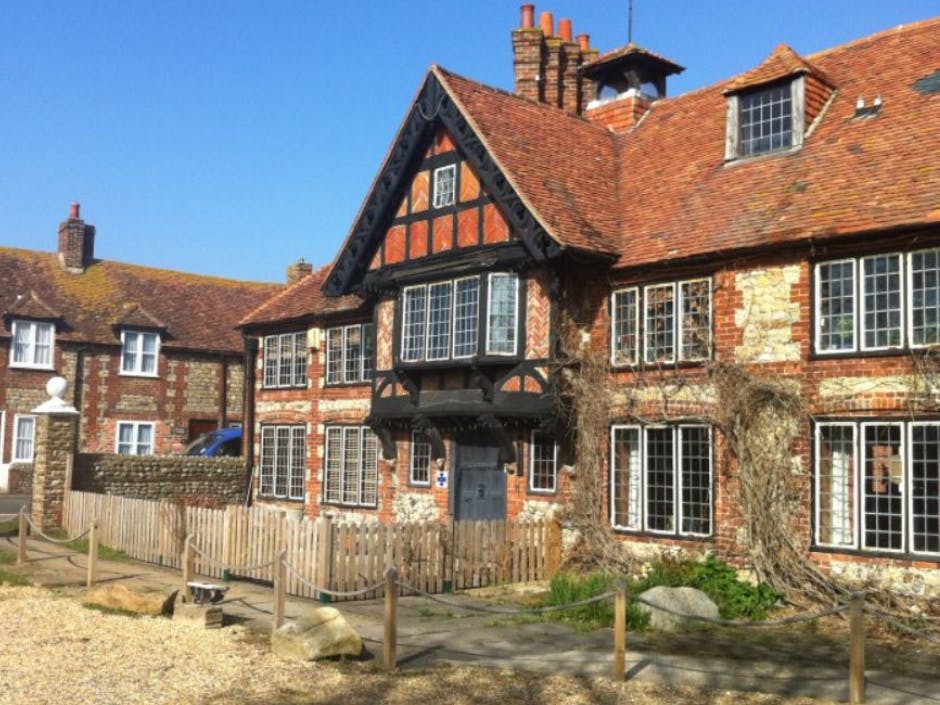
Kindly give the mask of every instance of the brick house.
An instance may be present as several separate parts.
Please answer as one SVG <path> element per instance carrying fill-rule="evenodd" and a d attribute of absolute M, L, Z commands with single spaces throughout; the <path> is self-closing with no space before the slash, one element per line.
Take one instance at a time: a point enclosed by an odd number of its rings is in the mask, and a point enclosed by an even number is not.
<path fill-rule="evenodd" d="M 11 464 L 32 462 L 34 421 L 30 411 L 47 398 L 44 387 L 50 376 L 61 375 L 68 380 L 70 400 L 81 413 L 79 449 L 84 452 L 147 454 L 179 452 L 188 441 L 206 430 L 243 422 L 244 346 L 235 325 L 243 315 L 279 289 L 273 285 L 242 282 L 95 259 L 94 250 L 95 228 L 81 220 L 78 204 L 73 204 L 69 217 L 60 224 L 57 253 L 0 247 L 0 412 L 0 466 L 5 474 Z"/>
<path fill-rule="evenodd" d="M 933 352 L 940 341 L 940 161 L 940 19 L 917 22 L 805 57 L 781 44 L 760 65 L 724 82 L 668 98 L 667 79 L 683 67 L 633 44 L 600 56 L 571 26 L 523 4 L 521 26 L 512 32 L 516 90 L 506 93 L 432 66 L 334 262 L 281 293 L 242 322 L 256 358 L 254 420 L 257 500 L 359 518 L 496 518 L 545 513 L 556 509 L 580 472 L 602 474 L 604 512 L 616 532 L 637 549 L 665 544 L 735 554 L 743 542 L 734 463 L 709 417 L 718 403 L 708 372 L 721 362 L 796 388 L 806 408 L 792 448 L 792 485 L 799 502 L 795 528 L 801 545 L 817 562 L 838 570 L 908 570 L 912 580 L 937 584 L 940 555 L 940 434 Z M 607 359 L 603 399 L 611 422 L 595 441 L 603 450 L 603 467 L 578 469 L 559 395 L 558 362 L 573 351 L 593 351 Z"/>

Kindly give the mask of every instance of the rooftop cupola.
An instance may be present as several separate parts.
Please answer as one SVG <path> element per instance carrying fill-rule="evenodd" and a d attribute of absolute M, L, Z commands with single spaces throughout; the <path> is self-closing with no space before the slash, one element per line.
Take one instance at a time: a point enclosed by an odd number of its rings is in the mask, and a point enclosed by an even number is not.
<path fill-rule="evenodd" d="M 615 132 L 622 132 L 633 128 L 647 111 L 652 102 L 666 96 L 666 80 L 668 76 L 682 72 L 684 67 L 632 43 L 604 55 L 581 66 L 579 71 L 584 84 L 593 85 L 592 98 L 585 107 L 585 117 L 604 124 Z"/>

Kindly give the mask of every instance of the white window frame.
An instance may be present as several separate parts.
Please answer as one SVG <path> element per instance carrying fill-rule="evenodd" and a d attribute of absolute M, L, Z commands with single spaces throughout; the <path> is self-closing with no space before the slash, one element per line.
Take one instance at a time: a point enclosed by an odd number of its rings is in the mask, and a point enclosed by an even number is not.
<path fill-rule="evenodd" d="M 412 431 L 409 465 L 409 485 L 419 487 L 430 487 L 433 473 L 431 466 L 431 448 L 430 441 L 425 434 L 419 431 Z M 426 457 L 428 465 L 423 469 L 427 472 L 427 480 L 416 480 L 416 472 L 421 469 L 417 464 L 420 460 L 424 458 L 424 454 L 419 455 L 415 449 L 420 445 L 427 446 L 427 452 Z M 420 440 L 418 436 L 424 436 L 424 440 Z"/>
<path fill-rule="evenodd" d="M 858 545 L 859 521 L 860 509 L 858 484 L 864 469 L 861 465 L 861 460 L 858 455 L 859 447 L 859 430 L 857 424 L 848 422 L 820 422 L 814 425 L 814 467 L 813 474 L 814 496 L 814 525 L 813 532 L 816 545 L 830 548 L 854 550 Z M 851 430 L 854 467 L 852 468 L 853 476 L 848 478 L 848 485 L 851 491 L 847 490 L 845 494 L 851 498 L 851 507 L 849 512 L 851 520 L 851 543 L 845 544 L 824 542 L 821 537 L 822 521 L 821 515 L 823 510 L 821 494 L 822 481 L 820 477 L 822 441 L 822 429 L 826 427 L 834 427 L 847 428 Z"/>
<path fill-rule="evenodd" d="M 263 340 L 263 362 L 262 385 L 264 389 L 297 388 L 306 388 L 309 382 L 307 368 L 309 362 L 306 339 L 306 331 L 266 335 Z M 287 382 L 282 380 L 281 369 L 283 362 L 285 346 L 290 362 L 290 369 Z M 302 370 L 297 363 L 298 351 L 304 356 L 304 364 Z M 302 339 L 298 347 L 298 338 Z"/>
<path fill-rule="evenodd" d="M 645 365 L 652 365 L 663 364 L 668 365 L 675 364 L 677 357 L 677 336 L 678 298 L 676 294 L 676 282 L 660 283 L 643 286 L 643 360 Z M 668 359 L 650 360 L 648 356 L 650 348 L 650 319 L 649 292 L 655 289 L 670 289 L 672 293 L 672 347 L 671 354 Z"/>
<path fill-rule="evenodd" d="M 695 362 L 706 361 L 712 358 L 713 334 L 713 303 L 712 280 L 709 276 L 700 278 L 676 281 L 677 309 L 676 359 L 682 362 Z M 707 286 L 708 308 L 708 318 L 706 352 L 704 356 L 687 357 L 684 352 L 684 307 L 686 297 L 684 291 L 685 287 L 704 282 Z"/>
<path fill-rule="evenodd" d="M 520 301 L 519 290 L 520 284 L 518 275 L 511 272 L 495 272 L 488 274 L 487 289 L 486 334 L 485 350 L 487 355 L 512 357 L 518 354 L 519 342 L 519 305 Z M 512 351 L 493 351 L 491 339 L 494 297 L 492 295 L 494 279 L 506 278 L 511 280 L 514 284 L 512 327 L 513 335 Z"/>
<path fill-rule="evenodd" d="M 9 364 L 10 368 L 36 369 L 49 370 L 54 369 L 55 359 L 55 336 L 56 332 L 54 323 L 45 321 L 38 321 L 26 319 L 14 319 L 12 323 Z M 49 363 L 37 363 L 37 336 L 40 328 L 48 328 L 50 334 L 49 351 Z M 27 361 L 16 361 L 16 342 L 17 330 L 25 326 L 29 330 L 26 353 Z"/>
<path fill-rule="evenodd" d="M 859 308 L 858 296 L 859 292 L 858 258 L 842 258 L 816 263 L 814 270 L 814 351 L 820 355 L 843 355 L 858 352 L 860 343 Z M 853 307 L 852 311 L 853 329 L 853 344 L 850 348 L 828 349 L 821 349 L 822 329 L 822 314 L 821 310 L 822 296 L 821 275 L 820 271 L 822 266 L 851 263 L 853 275 Z"/>
<path fill-rule="evenodd" d="M 429 361 L 448 360 L 448 353 L 452 354 L 453 348 L 454 302 L 454 281 L 445 281 L 427 284 L 426 293 L 425 342 L 424 360 Z M 431 333 L 432 289 L 445 289 L 449 290 L 450 303 L 447 307 L 447 342 L 443 349 L 443 355 L 431 356 Z"/>
<path fill-rule="evenodd" d="M 613 424 L 610 430 L 610 474 L 609 483 L 610 513 L 609 517 L 612 527 L 618 530 L 637 532 L 642 531 L 645 512 L 643 507 L 645 494 L 643 487 L 645 483 L 644 478 L 643 439 L 642 441 L 643 431 L 641 426 L 636 424 Z M 615 464 L 616 432 L 619 430 L 631 431 L 636 433 L 637 463 L 636 486 L 631 489 L 631 497 L 637 497 L 636 524 L 617 524 L 615 520 L 615 503 L 616 499 L 615 482 L 617 472 L 629 472 L 631 468 L 616 468 Z"/>
<path fill-rule="evenodd" d="M 532 494 L 547 495 L 553 495 L 557 493 L 558 487 L 558 443 L 548 434 L 534 430 L 530 432 L 529 443 L 528 491 Z M 552 445 L 551 471 L 552 485 L 551 489 L 543 488 L 538 488 L 534 486 L 535 471 L 535 463 L 536 437 L 540 436 L 551 441 Z"/>
<path fill-rule="evenodd" d="M 260 436 L 259 473 L 259 497 L 295 500 L 304 500 L 307 479 L 306 456 L 307 430 L 304 424 L 262 424 Z M 284 475 L 285 491 L 278 491 L 280 432 L 287 432 L 287 449 L 285 457 L 286 466 L 283 470 Z M 295 451 L 300 440 L 301 451 L 299 460 Z M 299 491 L 294 487 L 299 477 Z"/>
<path fill-rule="evenodd" d="M 361 323 L 342 326 L 335 326 L 327 329 L 325 338 L 326 342 L 325 347 L 326 362 L 324 370 L 324 380 L 326 385 L 360 384 L 369 382 L 373 379 L 374 365 L 370 364 L 373 356 L 372 347 L 373 323 Z M 350 333 L 358 329 L 360 337 L 358 359 L 353 361 L 357 372 L 352 378 L 347 375 L 349 358 L 347 354 L 348 350 L 347 346 Z M 335 358 L 330 342 L 337 335 L 339 339 L 339 358 Z M 338 364 L 337 370 L 330 370 L 334 364 Z"/>
<path fill-rule="evenodd" d="M 610 504 L 609 508 L 611 525 L 617 530 L 635 533 L 644 532 L 654 535 L 696 538 L 706 538 L 715 535 L 714 515 L 715 509 L 714 478 L 714 447 L 713 430 L 709 425 L 694 423 L 675 424 L 613 424 L 610 430 L 610 476 L 609 480 Z M 709 503 L 708 520 L 710 531 L 706 532 L 685 531 L 682 526 L 685 515 L 682 496 L 683 432 L 692 428 L 706 429 L 709 459 L 708 478 Z M 649 497 L 647 436 L 649 431 L 671 429 L 673 488 L 672 530 L 655 529 L 650 527 L 648 507 Z M 614 468 L 616 430 L 620 429 L 636 431 L 638 441 L 638 449 L 640 505 L 638 511 L 639 524 L 635 527 L 614 524 L 615 476 L 617 472 L 628 472 L 627 468 Z"/>
<path fill-rule="evenodd" d="M 421 362 L 426 358 L 427 340 L 428 292 L 428 285 L 413 285 L 403 288 L 401 300 L 401 340 L 400 355 L 403 362 Z M 408 319 L 408 303 L 410 294 L 421 289 L 424 293 L 423 310 L 420 317 L 420 323 L 410 323 Z M 420 344 L 409 345 L 407 341 L 418 337 L 420 332 Z M 406 352 L 414 347 L 417 356 L 406 356 Z M 421 331 L 417 330 L 420 325 Z"/>
<path fill-rule="evenodd" d="M 323 504 L 369 508 L 374 509 L 378 508 L 379 485 L 379 451 L 378 440 L 368 426 L 344 425 L 328 425 L 324 432 L 323 473 L 323 491 L 321 499 Z M 344 451 L 346 447 L 346 438 L 352 428 L 359 432 L 358 455 L 358 485 L 355 493 L 358 498 L 353 501 L 346 501 L 346 480 Z M 337 488 L 338 498 L 334 499 L 326 496 L 329 485 L 331 437 L 338 430 L 340 449 Z M 375 502 L 369 502 L 363 498 L 367 471 L 374 475 L 375 485 Z M 367 439 L 371 439 L 372 449 L 375 453 L 375 468 L 366 468 Z"/>
<path fill-rule="evenodd" d="M 481 289 L 479 276 L 472 276 L 460 277 L 453 280 L 452 297 L 451 349 L 452 359 L 469 359 L 478 353 L 479 346 Z M 476 301 L 475 332 L 472 352 L 463 354 L 457 354 L 457 315 L 458 297 L 457 295 L 459 282 L 466 281 L 472 280 L 476 282 Z"/>
<path fill-rule="evenodd" d="M 159 360 L 161 345 L 161 336 L 158 332 L 132 329 L 121 330 L 121 341 L 122 345 L 121 356 L 121 369 L 120 374 L 126 376 L 159 377 Z M 154 372 L 143 371 L 144 347 L 144 338 L 152 337 L 155 341 L 154 353 Z M 137 345 L 134 350 L 128 350 L 128 334 L 136 336 Z M 133 363 L 129 369 L 126 365 L 126 356 L 129 352 L 133 357 Z"/>
<path fill-rule="evenodd" d="M 457 180 L 457 174 L 456 163 L 435 168 L 433 175 L 433 189 L 434 191 L 432 207 L 436 209 L 452 205 L 456 202 Z M 447 190 L 440 189 L 444 176 L 449 172 L 450 174 L 450 188 Z M 443 197 L 447 197 L 446 201 Z"/>
<path fill-rule="evenodd" d="M 914 317 L 913 284 L 912 260 L 915 255 L 931 252 L 935 252 L 939 262 L 940 260 L 940 246 L 911 251 L 906 254 L 904 265 L 906 268 L 904 272 L 905 289 L 906 291 L 905 302 L 906 306 L 905 317 L 907 324 L 905 331 L 907 342 L 911 349 L 921 349 L 940 344 L 940 338 L 937 342 L 931 343 L 914 343 Z"/>
<path fill-rule="evenodd" d="M 0 466 L 4 465 L 5 441 L 5 432 L 6 412 L 7 411 L 0 409 Z"/>
<path fill-rule="evenodd" d="M 35 455 L 36 417 L 29 414 L 15 414 L 13 421 L 12 445 L 11 454 L 11 463 L 32 463 L 34 459 Z M 29 443 L 30 453 L 26 456 L 18 456 L 18 441 L 26 439 L 18 434 L 21 420 L 30 422 L 31 428 Z"/>
<path fill-rule="evenodd" d="M 120 455 L 120 448 L 122 444 L 120 439 L 122 426 L 132 426 L 132 431 L 133 439 L 130 444 L 131 451 L 124 455 L 147 456 L 155 454 L 156 440 L 156 427 L 155 422 L 118 420 L 115 425 L 115 453 Z M 139 434 L 140 428 L 149 427 L 151 431 L 151 436 L 149 452 L 143 453 L 139 452 L 141 444 Z"/>
<path fill-rule="evenodd" d="M 610 313 L 611 327 L 610 354 L 611 364 L 616 367 L 637 366 L 641 347 L 640 334 L 640 316 L 641 298 L 639 288 L 635 286 L 618 289 L 612 292 L 610 298 Z M 624 356 L 617 343 L 616 329 L 619 323 L 617 297 L 632 293 L 634 297 L 634 307 L 635 311 L 633 328 L 634 342 L 632 359 Z"/>
<path fill-rule="evenodd" d="M 856 319 L 856 331 L 859 349 L 866 352 L 873 351 L 904 349 L 907 328 L 905 311 L 907 300 L 905 294 L 906 286 L 905 281 L 906 277 L 905 266 L 907 259 L 900 252 L 890 252 L 858 257 L 856 268 L 857 275 L 856 286 L 856 294 L 859 303 Z M 865 334 L 867 330 L 864 325 L 866 313 L 865 279 L 864 264 L 867 259 L 882 258 L 895 258 L 898 262 L 898 270 L 899 284 L 898 293 L 900 305 L 900 330 L 899 341 L 897 345 L 868 346 L 865 342 Z"/>
<path fill-rule="evenodd" d="M 850 551 L 868 555 L 904 555 L 933 559 L 940 558 L 940 551 L 919 551 L 914 548 L 913 440 L 913 429 L 918 426 L 940 428 L 940 421 L 908 421 L 893 419 L 819 421 L 815 425 L 815 435 L 816 449 L 814 455 L 813 480 L 815 486 L 814 497 L 815 502 L 813 535 L 815 545 L 830 552 Z M 900 488 L 902 513 L 901 519 L 902 533 L 901 548 L 871 547 L 865 545 L 866 521 L 866 474 L 869 457 L 865 439 L 867 427 L 895 427 L 900 429 L 899 455 L 902 463 L 902 472 Z M 819 499 L 820 443 L 820 428 L 829 426 L 852 426 L 855 458 L 852 495 L 854 506 L 852 514 L 854 525 L 851 545 L 824 543 L 820 540 L 820 513 L 821 507 Z"/>

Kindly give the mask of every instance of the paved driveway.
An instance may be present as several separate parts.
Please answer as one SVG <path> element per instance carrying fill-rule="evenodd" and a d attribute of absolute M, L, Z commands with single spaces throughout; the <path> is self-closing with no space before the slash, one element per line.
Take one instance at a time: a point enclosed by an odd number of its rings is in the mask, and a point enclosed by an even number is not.
<path fill-rule="evenodd" d="M 30 501 L 31 497 L 28 495 L 0 494 L 0 515 L 18 513 L 20 509 L 24 504 L 28 505 Z"/>

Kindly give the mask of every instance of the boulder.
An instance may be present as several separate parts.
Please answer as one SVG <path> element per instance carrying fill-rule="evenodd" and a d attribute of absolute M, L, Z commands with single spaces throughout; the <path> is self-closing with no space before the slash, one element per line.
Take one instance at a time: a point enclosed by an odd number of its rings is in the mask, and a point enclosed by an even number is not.
<path fill-rule="evenodd" d="M 285 659 L 307 661 L 338 656 L 359 657 L 364 647 L 361 638 L 357 632 L 351 628 L 338 610 L 332 607 L 320 607 L 314 609 L 308 614 L 284 625 L 272 632 L 271 643 L 273 654 Z"/>
<path fill-rule="evenodd" d="M 173 600 L 175 593 L 168 597 L 155 593 L 142 593 L 120 584 L 110 584 L 89 590 L 84 601 L 88 603 L 110 608 L 124 610 L 141 614 L 155 616 L 171 613 Z"/>
<path fill-rule="evenodd" d="M 689 587 L 672 587 L 656 586 L 642 593 L 639 597 L 651 604 L 638 603 L 639 607 L 650 614 L 650 628 L 663 631 L 674 631 L 705 624 L 704 622 L 692 619 L 686 619 L 670 612 L 688 616 L 719 619 L 719 608 L 703 591 Z"/>

